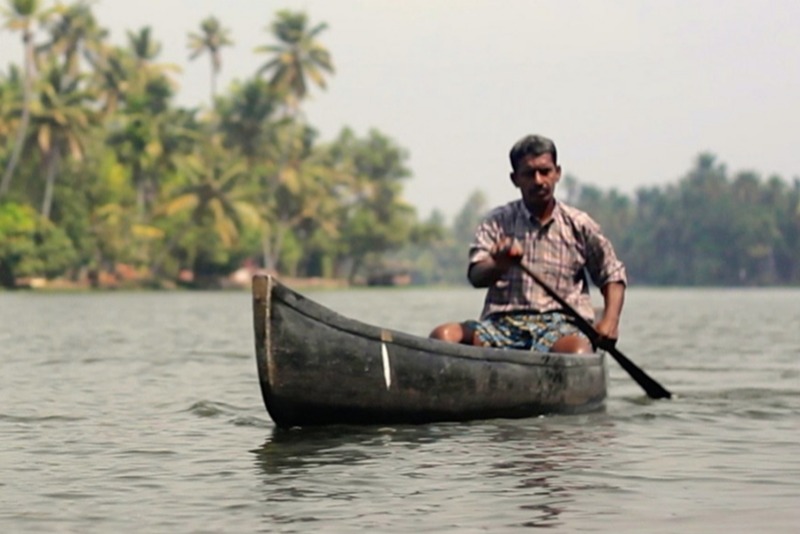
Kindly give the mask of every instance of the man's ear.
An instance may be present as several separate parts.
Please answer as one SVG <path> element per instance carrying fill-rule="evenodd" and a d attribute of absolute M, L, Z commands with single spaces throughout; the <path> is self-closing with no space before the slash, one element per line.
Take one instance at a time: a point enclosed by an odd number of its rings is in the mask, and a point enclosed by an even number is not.
<path fill-rule="evenodd" d="M 509 175 L 512 183 L 515 187 L 515 188 L 519 188 L 519 186 L 516 180 L 516 174 L 513 170 Z"/>

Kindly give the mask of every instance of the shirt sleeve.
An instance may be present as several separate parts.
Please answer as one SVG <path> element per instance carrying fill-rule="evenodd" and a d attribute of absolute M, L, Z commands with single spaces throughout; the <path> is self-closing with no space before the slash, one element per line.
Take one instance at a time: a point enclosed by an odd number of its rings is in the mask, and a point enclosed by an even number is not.
<path fill-rule="evenodd" d="M 586 246 L 586 268 L 592 280 L 598 287 L 602 287 L 609 283 L 618 282 L 627 285 L 627 278 L 625 266 L 618 258 L 611 242 L 602 232 L 600 226 L 593 220 L 589 219 L 584 222 L 583 229 Z"/>
<path fill-rule="evenodd" d="M 482 261 L 491 257 L 491 250 L 494 244 L 498 242 L 502 233 L 502 227 L 497 218 L 497 213 L 492 212 L 478 225 L 469 249 L 469 266 Z"/>

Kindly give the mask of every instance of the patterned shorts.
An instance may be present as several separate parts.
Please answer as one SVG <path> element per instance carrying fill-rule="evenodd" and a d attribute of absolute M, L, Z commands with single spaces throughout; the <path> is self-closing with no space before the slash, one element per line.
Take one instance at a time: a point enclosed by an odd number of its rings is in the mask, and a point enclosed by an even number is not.
<path fill-rule="evenodd" d="M 577 334 L 586 337 L 578 328 L 567 314 L 556 312 L 539 313 L 521 312 L 511 312 L 513 313 L 495 314 L 480 321 L 471 320 L 466 322 L 467 326 L 474 330 L 477 339 L 483 346 L 547 352 L 558 339 L 567 335 Z"/>

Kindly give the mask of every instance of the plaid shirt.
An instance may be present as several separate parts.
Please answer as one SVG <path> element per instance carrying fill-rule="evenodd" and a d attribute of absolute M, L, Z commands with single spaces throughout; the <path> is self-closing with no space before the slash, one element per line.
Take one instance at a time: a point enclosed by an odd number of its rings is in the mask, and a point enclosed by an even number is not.
<path fill-rule="evenodd" d="M 557 201 L 550 220 L 543 224 L 533 219 L 521 199 L 493 209 L 478 227 L 469 251 L 470 266 L 489 257 L 492 246 L 505 236 L 514 237 L 523 249 L 523 263 L 535 272 L 585 318 L 593 323 L 594 313 L 589 293 L 587 273 L 599 288 L 610 282 L 627 283 L 625 267 L 616 256 L 612 244 L 601 232 L 599 225 L 586 213 Z M 481 318 L 494 313 L 520 310 L 542 312 L 561 309 L 559 305 L 532 279 L 517 268 L 512 268 L 488 289 Z"/>

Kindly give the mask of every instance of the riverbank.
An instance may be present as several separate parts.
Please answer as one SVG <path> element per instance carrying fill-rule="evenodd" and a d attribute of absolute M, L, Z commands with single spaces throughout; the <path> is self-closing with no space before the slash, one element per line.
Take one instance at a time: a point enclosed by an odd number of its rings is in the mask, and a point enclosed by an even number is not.
<path fill-rule="evenodd" d="M 273 272 L 269 273 L 264 270 L 242 268 L 226 276 L 201 279 L 194 277 L 192 273 L 185 271 L 180 273 L 177 279 L 157 279 L 144 272 L 139 272 L 126 266 L 120 266 L 112 273 L 106 272 L 80 275 L 73 278 L 62 277 L 51 279 L 40 277 L 18 278 L 16 288 L 4 288 L 8 291 L 64 292 L 130 290 L 134 291 L 205 290 L 250 290 L 252 277 L 257 274 L 271 274 L 283 283 L 298 290 L 319 289 L 334 289 L 352 286 L 346 279 L 313 277 L 308 278 L 284 276 Z"/>

